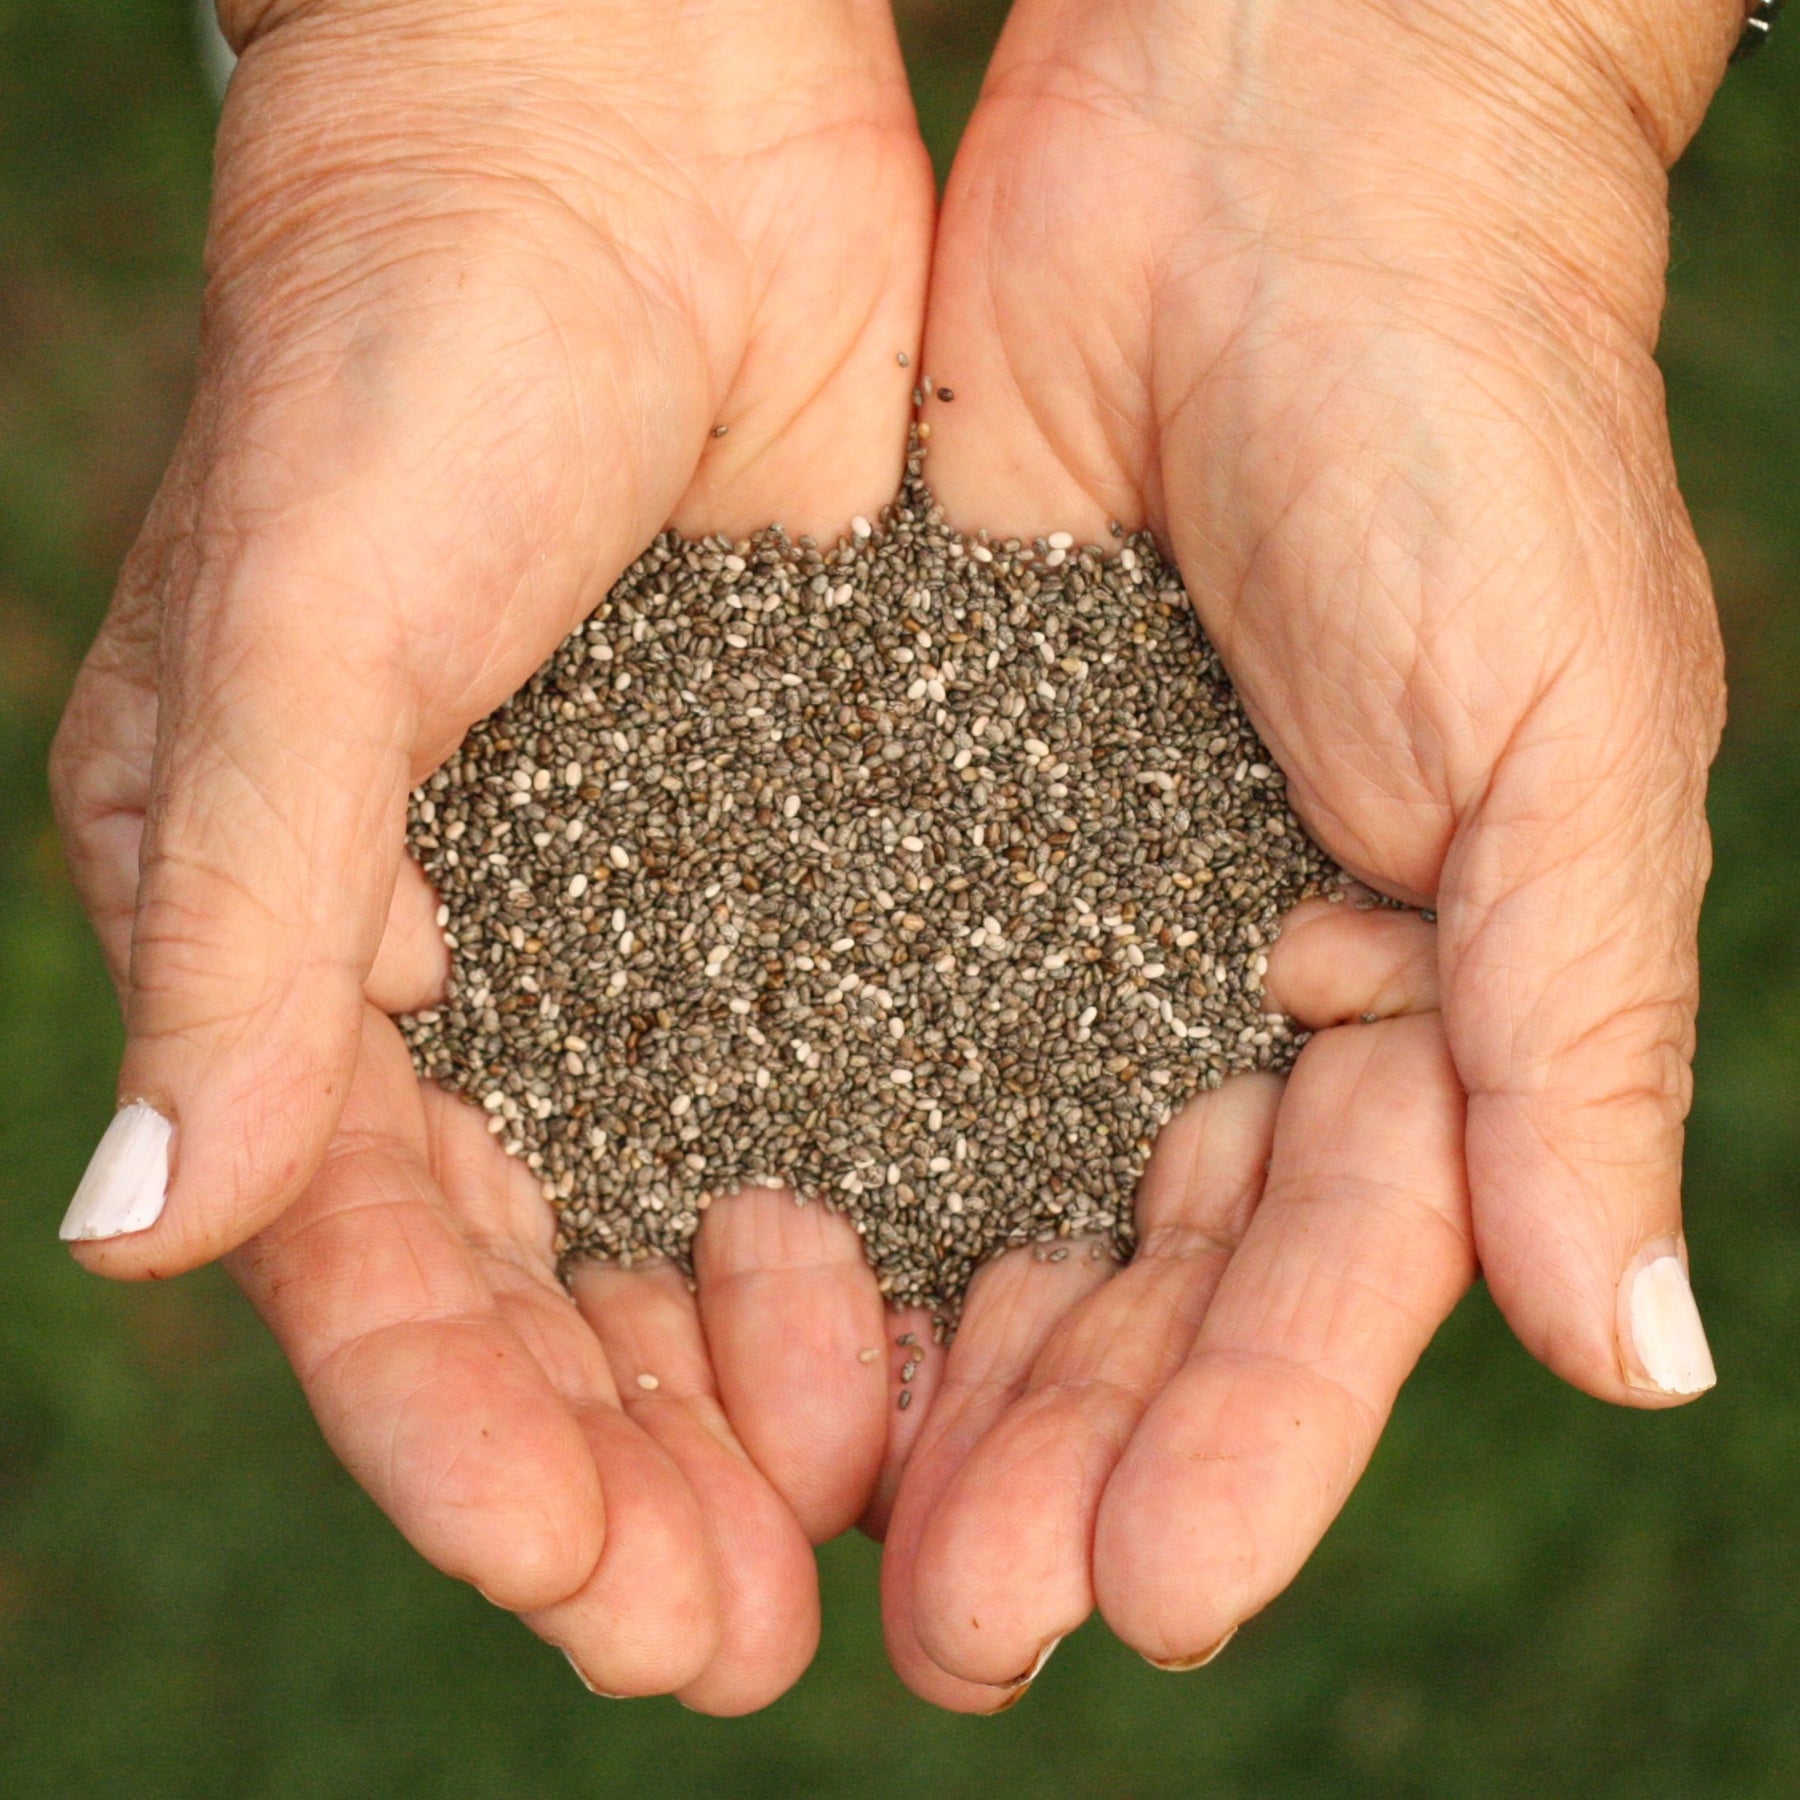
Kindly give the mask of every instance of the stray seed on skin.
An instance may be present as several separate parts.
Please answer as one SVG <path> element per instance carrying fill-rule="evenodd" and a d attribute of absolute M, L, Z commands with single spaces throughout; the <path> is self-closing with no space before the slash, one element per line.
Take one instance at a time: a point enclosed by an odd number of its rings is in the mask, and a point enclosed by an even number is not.
<path fill-rule="evenodd" d="M 909 1408 L 913 1397 L 912 1391 L 908 1388 L 903 1388 L 898 1397 L 897 1406 L 899 1411 L 904 1412 Z"/>
<path fill-rule="evenodd" d="M 1140 532 L 1106 555 L 1061 531 L 1031 541 L 958 536 L 932 508 L 916 438 L 899 498 L 831 547 L 769 531 L 744 540 L 658 538 L 550 660 L 413 794 L 409 845 L 434 887 L 451 969 L 445 1000 L 400 1022 L 421 1076 L 477 1103 L 497 1147 L 523 1162 L 552 1208 L 563 1266 L 594 1253 L 627 1268 L 659 1257 L 690 1273 L 693 1236 L 716 1196 L 758 1186 L 834 1207 L 851 1221 L 889 1304 L 929 1308 L 935 1342 L 950 1336 L 972 1273 L 1014 1244 L 1057 1262 L 1081 1236 L 1099 1260 L 1131 1252 L 1130 1196 L 1161 1125 L 1190 1097 L 1240 1070 L 1286 1068 L 1303 1037 L 1261 994 L 1268 948 L 1296 900 L 1342 891 L 1340 873 L 1305 837 L 1174 572 Z M 899 1339 L 907 1381 L 921 1368 L 918 1333 Z"/>
<path fill-rule="evenodd" d="M 636 1385 L 643 1391 L 657 1391 L 661 1386 L 659 1378 L 653 1374 L 647 1373 L 640 1373 L 636 1378 Z"/>
<path fill-rule="evenodd" d="M 730 428 L 728 424 L 721 423 L 713 426 L 711 434 L 715 439 L 725 437 L 728 433 Z"/>

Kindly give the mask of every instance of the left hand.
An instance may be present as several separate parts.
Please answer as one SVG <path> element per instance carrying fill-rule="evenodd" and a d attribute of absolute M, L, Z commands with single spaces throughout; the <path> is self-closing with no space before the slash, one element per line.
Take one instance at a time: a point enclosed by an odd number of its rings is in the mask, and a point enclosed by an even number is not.
<path fill-rule="evenodd" d="M 1020 534 L 1148 523 L 1169 546 L 1313 833 L 1358 876 L 1442 919 L 1340 909 L 1283 939 L 1270 994 L 1317 1031 L 1288 1080 L 1248 1077 L 1198 1101 L 1162 1142 L 1139 1197 L 1141 1255 L 1115 1279 L 1017 1254 L 981 1274 L 892 1513 L 885 1581 L 890 1650 L 909 1685 L 945 1706 L 991 1712 L 1096 1604 L 1125 1641 L 1167 1667 L 1197 1662 L 1292 1579 L 1364 1468 L 1402 1380 L 1479 1265 L 1523 1343 L 1569 1381 L 1609 1401 L 1668 1406 L 1711 1384 L 1711 1363 L 1686 1284 L 1678 1189 L 1696 995 L 1695 921 L 1708 861 L 1704 780 L 1723 714 L 1720 658 L 1706 575 L 1678 493 L 1653 350 L 1666 249 L 1665 168 L 1694 128 L 1731 47 L 1735 6 L 1616 0 L 1576 13 L 1507 1 L 1491 9 L 1166 0 L 1025 0 L 1015 9 L 945 197 L 924 364 L 956 397 L 930 405 L 932 482 L 954 521 Z"/>

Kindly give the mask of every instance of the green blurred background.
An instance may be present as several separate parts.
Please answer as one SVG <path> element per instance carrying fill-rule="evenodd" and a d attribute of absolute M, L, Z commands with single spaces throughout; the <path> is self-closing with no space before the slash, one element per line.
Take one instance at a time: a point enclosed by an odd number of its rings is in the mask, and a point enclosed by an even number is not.
<path fill-rule="evenodd" d="M 1305 1575 L 1204 1674 L 1157 1674 L 1092 1626 L 1062 1648 L 1026 1704 L 995 1722 L 947 1718 L 913 1701 L 884 1668 L 875 1619 L 873 1549 L 849 1540 L 825 1552 L 828 1632 L 817 1664 L 795 1692 L 758 1718 L 721 1724 L 664 1703 L 594 1701 L 523 1628 L 420 1564 L 326 1454 L 284 1365 L 227 1281 L 212 1271 L 151 1292 L 84 1280 L 55 1245 L 54 1224 L 109 1111 L 118 1032 L 108 991 L 59 862 L 43 798 L 43 756 L 61 700 L 177 426 L 190 374 L 213 112 L 185 0 L 0 0 L 0 1767 L 0 1797 L 263 1797 L 663 1795 L 940 1797 L 1027 1791 L 1127 1800 L 1158 1796 L 1792 1796 L 1800 1793 L 1800 1239 L 1800 909 L 1800 626 L 1790 599 L 1800 572 L 1800 229 L 1800 30 L 1736 75 L 1678 175 L 1673 295 L 1664 352 L 1686 485 L 1719 582 L 1734 675 L 1734 718 L 1713 793 L 1719 863 L 1705 928 L 1706 1011 L 1690 1163 L 1690 1246 L 1723 1377 L 1717 1394 L 1674 1416 L 1614 1413 L 1558 1387 L 1511 1342 L 1483 1295 L 1462 1307 L 1409 1387 L 1370 1474 Z M 941 157 L 973 96 L 997 5 L 914 0 L 906 22 L 928 126 Z"/>

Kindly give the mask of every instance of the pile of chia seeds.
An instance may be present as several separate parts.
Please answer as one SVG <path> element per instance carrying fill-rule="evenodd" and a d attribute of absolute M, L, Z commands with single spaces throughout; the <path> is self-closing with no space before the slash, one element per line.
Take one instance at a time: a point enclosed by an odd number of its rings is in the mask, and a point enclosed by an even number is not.
<path fill-rule="evenodd" d="M 829 550 L 770 529 L 745 542 L 661 536 L 527 686 L 486 721 L 412 798 L 410 844 L 438 891 L 453 971 L 445 1004 L 401 1021 L 420 1073 L 487 1110 L 490 1131 L 541 1178 L 565 1257 L 687 1258 L 707 1205 L 748 1186 L 774 1186 L 843 1211 L 861 1234 L 884 1294 L 953 1319 L 973 1271 L 1005 1248 L 1094 1234 L 1129 1254 L 1132 1192 L 1160 1126 L 1193 1095 L 1234 1071 L 1286 1067 L 1297 1036 L 1260 998 L 1267 949 L 1287 908 L 1343 879 L 1303 833 L 1178 579 L 1147 536 L 1082 548 L 1061 533 L 1027 543 L 957 535 L 930 501 L 916 453 L 898 501 Z"/>

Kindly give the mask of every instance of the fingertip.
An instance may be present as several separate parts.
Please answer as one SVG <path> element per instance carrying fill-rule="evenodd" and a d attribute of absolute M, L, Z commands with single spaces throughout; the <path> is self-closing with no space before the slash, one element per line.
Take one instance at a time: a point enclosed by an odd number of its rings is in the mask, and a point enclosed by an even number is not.
<path fill-rule="evenodd" d="M 1321 1449 L 1334 1462 L 1330 1430 L 1305 1432 L 1272 1372 L 1197 1370 L 1165 1392 L 1122 1457 L 1101 1498 L 1094 1530 L 1093 1581 L 1097 1608 L 1120 1640 L 1158 1666 L 1187 1664 L 1218 1643 L 1286 1584 L 1312 1547 L 1312 1533 L 1282 1516 L 1309 1455 Z M 1310 1522 L 1319 1500 L 1335 1511 L 1335 1493 L 1294 1509 Z M 1284 1440 L 1278 1421 L 1290 1426 Z"/>
<path fill-rule="evenodd" d="M 1490 1295 L 1525 1349 L 1556 1376 L 1594 1399 L 1642 1410 L 1662 1410 L 1686 1404 L 1714 1386 L 1718 1377 L 1688 1272 L 1686 1243 L 1680 1231 L 1679 1167 L 1645 1157 L 1617 1166 L 1597 1166 L 1584 1155 L 1567 1153 L 1568 1121 L 1542 1128 L 1530 1117 L 1542 1109 L 1526 1096 L 1472 1095 L 1468 1110 L 1474 1237 Z"/>
<path fill-rule="evenodd" d="M 853 1226 L 817 1202 L 798 1206 L 790 1193 L 759 1189 L 711 1205 L 694 1246 L 699 1309 L 721 1402 L 738 1439 L 815 1544 L 848 1530 L 869 1503 L 882 1464 L 888 1399 L 888 1323 L 882 1299 Z"/>
<path fill-rule="evenodd" d="M 1375 904 L 1365 890 L 1355 890 L 1362 898 L 1315 898 L 1302 902 L 1287 916 L 1269 953 L 1265 992 L 1269 1004 L 1313 1031 L 1359 1019 L 1365 1022 L 1434 1010 L 1438 1004 L 1438 934 L 1435 922 L 1418 911 Z"/>
<path fill-rule="evenodd" d="M 916 1546 L 911 1614 L 918 1645 L 937 1667 L 955 1679 L 993 1688 L 1015 1689 L 1032 1681 L 1052 1647 L 1087 1618 L 1094 1604 L 1089 1570 L 1093 1513 L 1119 1444 L 1128 1433 L 1136 1409 L 1116 1396 L 1055 1387 L 1028 1395 L 997 1423 L 945 1485 Z M 1110 1416 L 1097 1420 L 1087 1415 L 1097 1404 Z"/>
<path fill-rule="evenodd" d="M 1515 1281 L 1496 1287 L 1495 1298 L 1524 1344 L 1554 1373 L 1591 1397 L 1640 1410 L 1659 1411 L 1685 1406 L 1717 1386 L 1717 1371 L 1688 1272 L 1685 1242 L 1678 1234 L 1660 1234 L 1641 1247 L 1626 1264 L 1617 1284 L 1609 1331 L 1603 1300 L 1569 1306 L 1569 1318 L 1546 1317 L 1540 1287 Z"/>
<path fill-rule="evenodd" d="M 321 1428 L 344 1464 L 427 1560 L 512 1611 L 531 1612 L 561 1603 L 589 1582 L 606 1546 L 606 1506 L 593 1456 L 578 1425 L 498 1320 L 484 1318 L 394 1325 L 347 1345 L 333 1367 L 314 1371 L 307 1385 Z"/>
<path fill-rule="evenodd" d="M 319 1170 L 336 1130 L 360 1116 L 381 1120 L 382 1133 L 417 1136 L 422 1114 L 409 1059 L 389 1021 L 366 1005 L 353 983 L 341 993 L 345 1017 L 322 1030 L 272 1028 L 288 1045 L 187 1084 L 185 1093 L 172 1093 L 168 1082 L 144 1076 L 140 1045 L 129 1045 L 119 1087 L 129 1097 L 105 1132 L 60 1229 L 77 1260 L 92 1273 L 119 1280 L 161 1279 L 185 1273 L 237 1250 L 286 1214 Z M 163 1188 L 155 1192 L 159 1158 Z"/>
<path fill-rule="evenodd" d="M 416 1011 L 438 1003 L 446 993 L 449 976 L 449 952 L 444 937 L 437 894 L 416 861 L 409 855 L 401 860 L 383 934 L 363 990 L 370 1002 L 388 1014 Z"/>
<path fill-rule="evenodd" d="M 724 1631 L 720 1576 L 710 1548 L 701 1504 L 672 1455 L 637 1423 L 610 1406 L 584 1408 L 579 1423 L 605 1496 L 605 1539 L 590 1574 L 576 1590 L 543 1607 L 523 1610 L 531 1629 L 566 1653 L 594 1690 L 616 1698 L 678 1693 L 701 1679 L 719 1653 Z"/>

